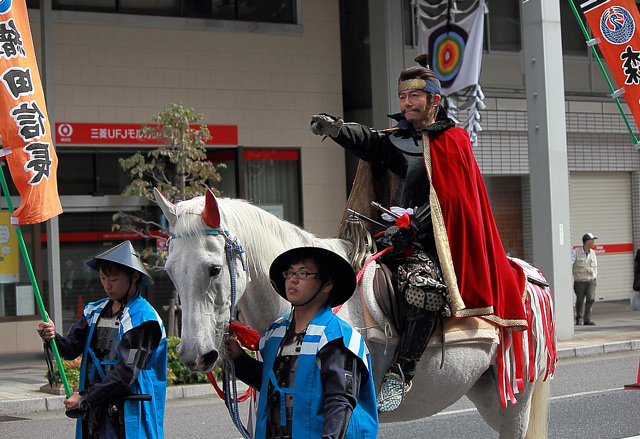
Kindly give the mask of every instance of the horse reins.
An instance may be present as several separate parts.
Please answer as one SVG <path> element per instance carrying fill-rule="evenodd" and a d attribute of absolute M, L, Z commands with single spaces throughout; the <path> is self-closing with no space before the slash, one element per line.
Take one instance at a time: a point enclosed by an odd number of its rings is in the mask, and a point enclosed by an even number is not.
<path fill-rule="evenodd" d="M 230 415 L 235 426 L 245 439 L 251 439 L 250 435 L 244 426 L 240 417 L 238 405 L 239 400 L 237 389 L 237 381 L 233 361 L 224 362 L 223 373 L 224 400 Z M 219 229 L 225 239 L 225 250 L 231 283 L 231 303 L 230 308 L 229 327 L 235 323 L 235 311 L 237 292 L 235 260 L 236 256 L 240 258 L 244 270 L 248 272 L 244 249 L 235 236 L 233 239 L 226 230 Z M 247 399 L 251 391 L 250 387 L 243 398 L 243 401 Z M 219 230 L 215 228 L 213 231 Z"/>

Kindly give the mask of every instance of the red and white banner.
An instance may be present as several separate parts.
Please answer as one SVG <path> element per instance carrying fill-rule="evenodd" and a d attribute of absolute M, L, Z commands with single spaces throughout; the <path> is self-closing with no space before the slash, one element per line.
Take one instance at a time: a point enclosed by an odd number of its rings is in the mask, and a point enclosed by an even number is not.
<path fill-rule="evenodd" d="M 21 205 L 13 214 L 20 224 L 32 224 L 45 221 L 61 213 L 62 209 L 58 195 L 56 174 L 58 161 L 52 140 L 43 90 L 35 56 L 25 0 L 2 0 L 0 4 L 0 83 L 0 134 L 4 149 L 10 148 L 11 153 L 6 156 L 12 178 L 21 196 Z"/>
<path fill-rule="evenodd" d="M 612 73 L 619 90 L 625 90 L 622 94 L 634 117 L 637 126 L 640 127 L 640 34 L 637 29 L 640 24 L 640 14 L 634 0 L 589 0 L 580 5 L 593 34 L 594 41 L 598 43 L 598 47 L 601 51 Z"/>

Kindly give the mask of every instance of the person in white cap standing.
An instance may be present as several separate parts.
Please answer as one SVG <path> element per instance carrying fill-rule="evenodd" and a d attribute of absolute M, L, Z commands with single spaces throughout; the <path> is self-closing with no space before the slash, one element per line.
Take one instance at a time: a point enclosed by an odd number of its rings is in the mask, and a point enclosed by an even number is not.
<path fill-rule="evenodd" d="M 82 416 L 77 422 L 76 439 L 98 439 L 164 438 L 163 427 L 167 373 L 167 342 L 163 323 L 155 309 L 141 295 L 140 286 L 151 285 L 153 281 L 130 242 L 126 241 L 85 261 L 86 265 L 99 272 L 100 280 L 108 297 L 87 305 L 80 320 L 73 325 L 66 337 L 56 333 L 53 322 L 39 322 L 38 331 L 46 343 L 54 338 L 62 357 L 69 360 L 82 356 L 78 391 L 64 401 L 66 409 L 77 414 L 72 417 Z"/>
<path fill-rule="evenodd" d="M 591 233 L 585 233 L 582 238 L 583 245 L 573 250 L 572 255 L 572 261 L 574 285 L 574 289 L 576 296 L 576 317 L 575 321 L 576 325 L 595 325 L 595 323 L 591 318 L 592 307 L 595 301 L 595 297 L 597 282 L 597 258 L 594 249 L 596 236 Z"/>

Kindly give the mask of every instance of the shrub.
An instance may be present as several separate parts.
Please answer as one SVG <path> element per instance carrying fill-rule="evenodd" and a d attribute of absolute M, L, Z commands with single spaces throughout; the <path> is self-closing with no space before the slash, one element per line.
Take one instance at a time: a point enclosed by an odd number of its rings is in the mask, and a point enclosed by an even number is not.
<path fill-rule="evenodd" d="M 180 337 L 168 337 L 167 340 L 168 347 L 167 362 L 168 374 L 167 381 L 167 385 L 187 384 L 198 383 L 206 383 L 208 380 L 205 374 L 200 372 L 192 373 L 180 360 L 175 347 L 180 343 Z"/>
<path fill-rule="evenodd" d="M 74 360 L 62 360 L 63 369 L 67 379 L 68 384 L 72 391 L 78 391 L 78 386 L 80 371 L 81 357 Z M 56 383 L 60 383 L 62 382 L 60 377 L 59 370 L 57 363 L 54 359 L 53 362 L 53 366 L 55 375 L 52 380 Z M 45 378 L 50 381 L 50 372 L 48 369 Z"/>

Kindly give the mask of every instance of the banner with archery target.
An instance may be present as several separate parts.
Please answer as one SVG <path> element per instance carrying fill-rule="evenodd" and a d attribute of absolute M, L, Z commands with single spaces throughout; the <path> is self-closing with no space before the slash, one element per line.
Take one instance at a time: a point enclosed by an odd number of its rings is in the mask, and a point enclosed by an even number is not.
<path fill-rule="evenodd" d="M 488 11 L 484 0 L 474 0 L 453 2 L 438 0 L 418 0 L 416 10 L 418 29 L 418 45 L 420 53 L 428 53 L 430 67 L 438 76 L 441 82 L 441 87 L 450 116 L 459 123 L 456 117 L 460 109 L 467 110 L 466 127 L 474 144 L 481 129 L 479 123 L 480 117 L 478 111 L 485 108 L 483 101 L 484 97 L 479 82 L 481 68 L 484 25 L 484 14 Z M 455 104 L 453 97 L 460 103 Z"/>

